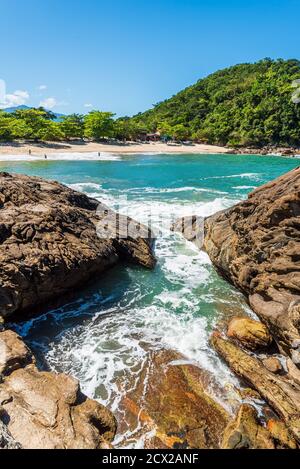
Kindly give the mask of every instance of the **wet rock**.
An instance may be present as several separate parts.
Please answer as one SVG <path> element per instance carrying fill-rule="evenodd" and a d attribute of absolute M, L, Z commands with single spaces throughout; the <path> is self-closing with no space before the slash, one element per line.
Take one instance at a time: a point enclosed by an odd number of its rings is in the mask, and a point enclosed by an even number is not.
<path fill-rule="evenodd" d="M 243 388 L 245 389 L 240 389 L 239 392 L 240 397 L 244 400 L 261 400 L 261 398 L 260 394 L 256 391 L 250 388 Z"/>
<path fill-rule="evenodd" d="M 14 332 L 10 330 L 0 332 L 0 374 L 5 375 L 10 373 L 14 370 L 28 365 L 35 362 L 31 352 L 19 336 Z"/>
<path fill-rule="evenodd" d="M 235 344 L 222 338 L 219 334 L 214 333 L 212 337 L 211 342 L 214 348 L 227 363 L 234 372 L 249 383 L 274 410 L 284 421 L 296 440 L 300 442 L 300 387 L 298 383 L 289 376 L 279 376 L 272 373 L 263 365 L 262 361 L 252 355 L 248 354 Z"/>
<path fill-rule="evenodd" d="M 125 216 L 117 214 L 98 201 L 58 183 L 24 175 L 11 175 L 7 173 L 0 173 L 0 209 L 1 213 L 0 234 L 0 299 L 1 307 L 0 316 L 6 318 L 13 314 L 21 315 L 23 311 L 31 311 L 35 308 L 45 306 L 45 302 L 61 297 L 66 293 L 88 281 L 99 276 L 102 272 L 120 261 L 133 262 L 148 268 L 154 268 L 155 260 L 152 250 L 153 235 L 146 227 Z"/>
<path fill-rule="evenodd" d="M 296 441 L 284 423 L 278 420 L 271 419 L 267 423 L 267 428 L 275 443 L 276 449 L 296 449 L 298 446 Z"/>
<path fill-rule="evenodd" d="M 78 381 L 67 375 L 50 372 L 41 372 L 36 368 L 34 357 L 18 335 L 8 330 L 0 333 L 0 341 L 6 354 L 0 355 L 2 370 L 0 385 L 0 441 L 3 446 L 13 444 L 17 442 L 25 449 L 48 449 L 79 448 L 94 449 L 107 447 L 113 439 L 116 431 L 116 422 L 114 416 L 102 405 L 88 398 L 81 393 Z"/>
<path fill-rule="evenodd" d="M 146 363 L 133 390 L 125 396 L 120 404 L 118 411 L 120 416 L 119 423 L 119 432 L 125 434 L 136 434 L 139 430 L 139 438 L 145 440 L 145 448 L 219 448 L 223 432 L 230 419 L 229 415 L 222 406 L 213 399 L 204 388 L 203 382 L 209 380 L 208 376 L 197 367 L 188 363 L 178 352 L 163 350 L 159 352 L 151 352 L 149 359 Z"/>
<path fill-rule="evenodd" d="M 279 374 L 283 372 L 283 367 L 279 359 L 275 357 L 267 357 L 262 360 L 262 362 L 267 369 L 271 372 L 275 374 Z"/>
<path fill-rule="evenodd" d="M 219 272 L 227 279 L 247 295 L 252 308 L 266 325 L 276 340 L 280 348 L 290 355 L 295 364 L 300 364 L 300 211 L 300 168 L 297 168 L 250 193 L 248 199 L 227 210 L 217 213 L 205 220 L 205 234 L 204 247 Z"/>
<path fill-rule="evenodd" d="M 259 423 L 256 410 L 250 405 L 246 404 L 242 404 L 235 419 L 231 421 L 225 430 L 222 445 L 221 445 L 223 449 L 274 449 L 275 447 L 270 432 Z"/>
<path fill-rule="evenodd" d="M 229 324 L 227 333 L 228 337 L 236 340 L 240 343 L 246 348 L 253 351 L 261 349 L 266 348 L 271 344 L 272 338 L 266 326 L 258 321 L 253 320 L 249 318 L 240 317 L 236 317 L 231 320 Z"/>

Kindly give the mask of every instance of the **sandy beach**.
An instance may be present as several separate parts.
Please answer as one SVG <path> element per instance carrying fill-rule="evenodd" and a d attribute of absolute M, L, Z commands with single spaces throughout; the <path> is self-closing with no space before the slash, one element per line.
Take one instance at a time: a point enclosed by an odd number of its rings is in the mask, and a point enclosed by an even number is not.
<path fill-rule="evenodd" d="M 44 157 L 45 154 L 54 157 L 56 153 L 60 154 L 73 153 L 97 153 L 122 154 L 145 153 L 188 154 L 205 154 L 230 153 L 229 148 L 204 144 L 182 145 L 169 145 L 159 142 L 141 143 L 111 144 L 88 142 L 80 142 L 76 143 L 72 142 L 38 143 L 37 144 L 31 143 L 14 142 L 7 144 L 0 144 L 0 156 L 4 157 L 15 156 L 28 156 L 31 150 L 31 157 Z"/>

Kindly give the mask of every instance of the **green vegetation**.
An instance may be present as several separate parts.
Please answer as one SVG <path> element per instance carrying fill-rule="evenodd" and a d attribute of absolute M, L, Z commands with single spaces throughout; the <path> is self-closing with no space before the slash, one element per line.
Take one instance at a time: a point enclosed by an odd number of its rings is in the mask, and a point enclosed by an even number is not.
<path fill-rule="evenodd" d="M 115 138 L 119 140 L 134 140 L 145 137 L 146 132 L 159 132 L 163 140 L 173 139 L 178 140 L 193 140 L 205 143 L 235 146 L 258 146 L 275 145 L 300 146 L 300 104 L 293 103 L 291 98 L 294 91 L 293 81 L 300 78 L 300 62 L 296 60 L 277 60 L 265 59 L 257 63 L 237 65 L 217 72 L 199 81 L 194 85 L 185 89 L 170 99 L 158 104 L 152 109 L 131 118 L 127 117 L 115 119 L 113 113 L 107 112 L 93 111 L 86 115 L 75 114 L 64 116 L 57 120 L 54 114 L 42 108 L 18 110 L 12 113 L 0 111 L 0 140 L 7 141 L 18 139 L 24 139 L 48 141 L 55 141 L 86 138 L 96 140 L 107 138 Z"/>
<path fill-rule="evenodd" d="M 300 62 L 296 60 L 277 60 L 265 59 L 257 63 L 237 65 L 214 73 L 206 78 L 200 80 L 194 85 L 182 91 L 170 99 L 158 104 L 152 109 L 134 117 L 134 122 L 142 123 L 151 131 L 160 130 L 162 134 L 166 134 L 179 139 L 190 138 L 197 141 L 231 146 L 300 145 L 300 104 L 294 104 L 291 99 L 292 94 L 295 90 L 292 86 L 293 80 L 300 78 Z"/>

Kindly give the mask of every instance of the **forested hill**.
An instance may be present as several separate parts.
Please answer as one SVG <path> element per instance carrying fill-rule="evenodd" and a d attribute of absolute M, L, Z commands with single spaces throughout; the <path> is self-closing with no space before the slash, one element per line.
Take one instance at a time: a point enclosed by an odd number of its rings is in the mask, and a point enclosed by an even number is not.
<path fill-rule="evenodd" d="M 164 134 L 174 135 L 178 138 L 191 138 L 214 144 L 242 146 L 287 145 L 300 146 L 300 104 L 295 104 L 292 100 L 292 96 L 296 89 L 292 87 L 293 80 L 300 79 L 300 62 L 296 60 L 277 60 L 265 59 L 254 64 L 241 64 L 214 73 L 182 91 L 170 99 L 158 104 L 152 109 L 133 117 L 134 121 L 145 125 L 153 131 L 159 130 Z"/>

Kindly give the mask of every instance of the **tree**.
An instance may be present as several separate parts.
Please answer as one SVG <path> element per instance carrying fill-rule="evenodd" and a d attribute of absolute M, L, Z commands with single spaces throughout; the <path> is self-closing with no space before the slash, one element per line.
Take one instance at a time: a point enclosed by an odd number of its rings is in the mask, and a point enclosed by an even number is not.
<path fill-rule="evenodd" d="M 66 137 L 65 136 L 63 132 L 59 123 L 51 121 L 48 121 L 47 124 L 40 129 L 37 134 L 37 138 L 43 141 L 57 141 L 62 140 Z"/>
<path fill-rule="evenodd" d="M 176 124 L 172 129 L 172 135 L 175 140 L 179 140 L 179 141 L 188 139 L 190 134 L 189 129 L 188 129 L 182 124 Z"/>
<path fill-rule="evenodd" d="M 143 124 L 150 129 L 159 130 L 163 135 L 169 125 L 175 133 L 175 138 L 182 139 L 188 137 L 184 134 L 183 127 L 192 135 L 194 139 L 214 144 L 242 146 L 247 145 L 259 146 L 266 145 L 300 145 L 300 104 L 294 103 L 292 99 L 294 90 L 293 83 L 300 78 L 300 62 L 294 59 L 290 60 L 272 60 L 267 58 L 253 64 L 248 63 L 238 65 L 218 71 L 199 81 L 166 101 L 158 103 L 154 108 L 132 118 L 135 122 Z"/>
<path fill-rule="evenodd" d="M 49 113 L 42 108 L 38 109 L 32 109 L 20 110 L 15 111 L 12 115 L 14 118 L 22 122 L 27 128 L 27 132 L 22 136 L 25 138 L 32 138 L 38 140 L 43 133 L 43 130 L 48 128 L 49 122 L 53 122 L 50 119 Z"/>
<path fill-rule="evenodd" d="M 113 118 L 114 114 L 110 112 L 91 111 L 88 115 L 85 116 L 84 121 L 84 135 L 89 138 L 96 140 L 103 139 L 101 138 L 109 137 L 113 136 L 114 127 L 114 123 Z"/>
<path fill-rule="evenodd" d="M 121 118 L 116 120 L 114 124 L 114 135 L 117 139 L 124 140 L 122 139 L 129 140 L 135 140 L 141 136 L 142 134 L 147 133 L 147 129 L 142 125 L 136 122 L 128 117 L 124 117 L 126 118 Z"/>
<path fill-rule="evenodd" d="M 83 138 L 84 134 L 84 118 L 82 115 L 78 114 L 72 114 L 67 116 L 63 116 L 60 123 L 60 127 L 63 133 L 67 139 L 76 138 Z"/>
<path fill-rule="evenodd" d="M 12 140 L 13 136 L 12 135 L 12 128 L 11 130 L 12 119 L 11 115 L 2 111 L 0 111 L 0 140 L 7 141 L 8 141 Z"/>
<path fill-rule="evenodd" d="M 160 133 L 163 140 L 167 140 L 173 137 L 173 129 L 171 125 L 167 122 L 160 122 L 157 127 L 157 129 Z"/>

